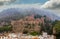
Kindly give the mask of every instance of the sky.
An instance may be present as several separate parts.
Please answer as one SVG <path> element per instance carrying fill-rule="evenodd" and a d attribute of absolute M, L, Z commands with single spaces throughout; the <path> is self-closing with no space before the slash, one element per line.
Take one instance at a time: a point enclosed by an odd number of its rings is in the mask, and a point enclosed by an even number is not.
<path fill-rule="evenodd" d="M 3 11 L 4 9 L 13 8 L 23 8 L 28 7 L 32 7 L 40 9 L 46 9 L 50 10 L 54 12 L 58 15 L 60 16 L 60 0 L 0 0 L 0 11 Z"/>

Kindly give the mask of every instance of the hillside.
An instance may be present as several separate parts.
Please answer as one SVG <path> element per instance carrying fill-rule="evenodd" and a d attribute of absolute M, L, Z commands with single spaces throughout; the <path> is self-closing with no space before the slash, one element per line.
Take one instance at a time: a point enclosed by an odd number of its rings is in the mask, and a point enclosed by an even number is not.
<path fill-rule="evenodd" d="M 18 32 L 27 33 L 25 34 L 33 32 L 41 33 L 43 31 L 48 32 L 48 34 L 52 32 L 50 32 L 52 28 L 52 22 L 50 18 L 46 16 L 41 16 L 37 14 L 38 15 L 32 15 L 26 16 L 26 17 L 19 20 L 14 21 L 13 19 L 11 22 L 12 27 L 13 25 L 13 30 L 14 32 Z"/>
<path fill-rule="evenodd" d="M 60 20 L 60 17 L 53 13 L 47 10 L 40 9 L 30 8 L 23 9 L 19 8 L 20 9 L 16 8 L 9 8 L 11 9 L 2 10 L 4 11 L 0 12 L 0 33 L 3 32 L 16 32 L 20 33 L 18 32 L 25 34 L 34 34 L 34 32 L 37 36 L 38 35 L 42 34 L 43 31 L 48 33 L 49 34 L 53 34 L 54 29 L 53 31 L 53 29 L 55 22 L 55 20 Z M 56 32 L 54 32 L 54 33 L 55 33 Z"/>

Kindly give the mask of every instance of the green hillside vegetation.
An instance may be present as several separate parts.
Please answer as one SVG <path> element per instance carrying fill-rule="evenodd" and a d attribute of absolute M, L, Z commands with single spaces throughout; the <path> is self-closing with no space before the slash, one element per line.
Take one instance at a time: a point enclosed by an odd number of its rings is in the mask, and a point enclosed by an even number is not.
<path fill-rule="evenodd" d="M 0 32 L 5 32 L 12 31 L 12 26 L 2 26 L 4 27 L 0 27 Z"/>
<path fill-rule="evenodd" d="M 58 39 L 60 38 L 60 21 L 55 21 L 53 27 L 54 25 L 53 29 L 54 28 L 56 32 L 55 34 L 57 38 Z"/>

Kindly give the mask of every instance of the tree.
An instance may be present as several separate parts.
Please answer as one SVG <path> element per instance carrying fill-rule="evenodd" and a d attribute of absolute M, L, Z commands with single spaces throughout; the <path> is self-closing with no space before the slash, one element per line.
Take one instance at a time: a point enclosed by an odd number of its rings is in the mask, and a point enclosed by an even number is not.
<path fill-rule="evenodd" d="M 29 34 L 35 36 L 38 35 L 39 35 L 39 33 L 35 31 L 34 31 Z"/>
<path fill-rule="evenodd" d="M 56 30 L 56 34 L 59 34 L 60 32 L 60 21 L 56 22 L 56 23 L 53 28 Z"/>
<path fill-rule="evenodd" d="M 27 34 L 28 32 L 28 30 L 24 29 L 23 32 L 23 34 Z"/>
<path fill-rule="evenodd" d="M 60 21 L 56 21 L 55 25 L 54 25 L 53 30 L 54 32 L 52 33 L 56 35 L 56 39 L 60 39 Z"/>
<path fill-rule="evenodd" d="M 34 16 L 35 20 L 37 18 L 41 18 L 42 16 L 38 14 Z"/>
<path fill-rule="evenodd" d="M 4 27 L 0 27 L 0 32 L 5 32 L 12 31 L 12 26 L 2 26 Z"/>

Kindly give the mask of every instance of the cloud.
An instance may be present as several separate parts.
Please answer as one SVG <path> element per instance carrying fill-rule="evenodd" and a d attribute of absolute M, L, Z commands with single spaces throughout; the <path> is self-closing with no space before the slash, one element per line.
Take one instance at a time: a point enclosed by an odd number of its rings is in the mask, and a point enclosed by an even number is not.
<path fill-rule="evenodd" d="M 12 3 L 16 1 L 17 0 L 0 0 L 0 6 L 5 5 L 11 4 Z"/>
<path fill-rule="evenodd" d="M 0 0 L 0 2 L 7 2 L 12 0 Z"/>
<path fill-rule="evenodd" d="M 56 15 L 57 13 L 59 17 L 60 15 L 60 0 L 50 0 L 46 2 L 41 6 L 41 8 L 46 9 L 48 9 L 56 13 Z"/>
<path fill-rule="evenodd" d="M 59 14 L 57 15 L 60 15 L 60 0 L 50 0 L 46 2 L 42 5 L 40 4 L 42 3 L 38 3 L 34 4 L 36 3 L 32 4 L 13 4 L 18 0 L 5 0 L 7 1 L 3 0 L 3 1 L 0 0 L 0 11 L 2 11 L 9 8 L 30 8 L 31 7 L 40 9 L 41 8 L 45 9 L 49 9 Z M 12 4 L 12 5 L 11 6 L 11 4 Z"/>
<path fill-rule="evenodd" d="M 6 9 L 13 8 L 23 8 L 21 9 L 28 8 L 35 8 L 40 9 L 41 4 L 39 3 L 35 4 L 20 4 L 10 5 L 6 5 L 0 6 L 1 8 L 0 7 L 0 12 Z"/>
<path fill-rule="evenodd" d="M 44 4 L 40 7 L 43 8 L 54 9 L 60 8 L 60 0 L 50 0 L 48 1 Z"/>

